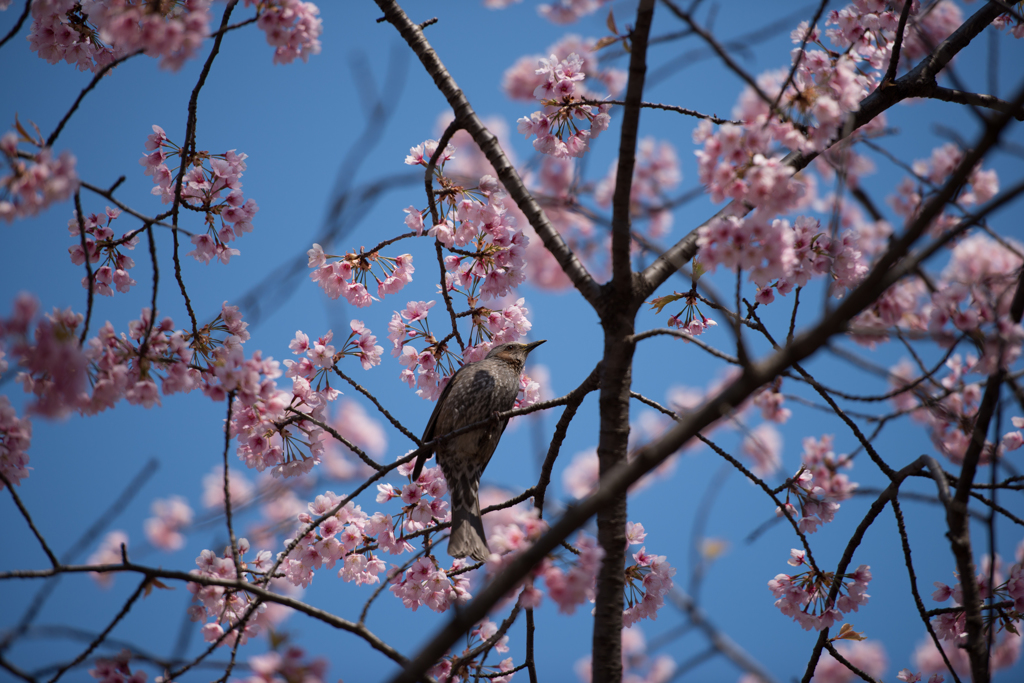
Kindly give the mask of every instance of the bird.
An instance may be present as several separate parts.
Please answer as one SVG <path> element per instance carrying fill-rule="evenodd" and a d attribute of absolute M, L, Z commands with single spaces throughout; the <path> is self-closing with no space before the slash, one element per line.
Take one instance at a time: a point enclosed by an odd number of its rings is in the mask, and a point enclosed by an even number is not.
<path fill-rule="evenodd" d="M 547 340 L 524 343 L 506 343 L 493 347 L 483 360 L 465 365 L 454 374 L 441 394 L 428 421 L 422 437 L 424 443 L 461 428 L 513 408 L 519 391 L 519 380 L 529 353 Z M 417 480 L 427 459 L 435 450 L 451 496 L 452 524 L 448 547 L 448 554 L 456 558 L 469 556 L 478 561 L 485 561 L 490 554 L 481 518 L 478 490 L 481 476 L 491 458 L 508 422 L 506 418 L 500 421 L 442 441 L 432 449 L 419 454 L 412 473 L 412 481 Z"/>

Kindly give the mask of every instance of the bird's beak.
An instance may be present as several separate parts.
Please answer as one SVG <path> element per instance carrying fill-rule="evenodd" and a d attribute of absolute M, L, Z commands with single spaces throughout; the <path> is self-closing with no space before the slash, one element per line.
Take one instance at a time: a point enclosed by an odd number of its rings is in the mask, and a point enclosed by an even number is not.
<path fill-rule="evenodd" d="M 542 344 L 548 340 L 540 340 L 538 341 L 532 342 L 526 345 L 526 351 L 528 355 L 533 349 Z"/>

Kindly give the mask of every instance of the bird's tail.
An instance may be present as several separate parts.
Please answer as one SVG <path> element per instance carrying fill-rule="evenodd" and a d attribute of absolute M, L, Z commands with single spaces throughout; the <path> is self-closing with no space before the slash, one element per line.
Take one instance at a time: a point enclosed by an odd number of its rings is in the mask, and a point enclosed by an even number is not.
<path fill-rule="evenodd" d="M 469 556 L 478 561 L 486 561 L 491 552 L 488 547 L 480 513 L 479 499 L 473 495 L 473 501 L 471 506 L 467 505 L 453 506 L 452 517 L 452 529 L 448 545 L 448 553 L 453 557 L 459 558 Z"/>

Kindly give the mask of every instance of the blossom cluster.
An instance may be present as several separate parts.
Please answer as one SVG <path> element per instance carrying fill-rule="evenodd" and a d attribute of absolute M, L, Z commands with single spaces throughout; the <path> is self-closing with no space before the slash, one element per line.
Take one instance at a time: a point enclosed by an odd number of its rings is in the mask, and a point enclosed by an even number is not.
<path fill-rule="evenodd" d="M 411 254 L 404 254 L 394 257 L 385 257 L 376 250 L 367 253 L 362 250 L 339 256 L 325 254 L 320 244 L 315 244 L 308 252 L 308 266 L 315 270 L 310 275 L 311 279 L 318 284 L 332 300 L 343 296 L 351 304 L 357 307 L 368 307 L 375 299 L 368 292 L 366 283 L 372 276 L 377 284 L 376 293 L 382 298 L 386 295 L 396 293 L 412 281 L 412 275 L 415 271 Z M 373 271 L 375 266 L 379 269 L 380 275 Z M 338 259 L 329 263 L 327 259 Z"/>
<path fill-rule="evenodd" d="M 316 571 L 323 567 L 331 570 L 340 560 L 342 565 L 338 575 L 348 582 L 355 581 L 357 585 L 378 583 L 380 574 L 386 569 L 386 564 L 371 552 L 361 553 L 353 552 L 357 547 L 362 545 L 365 537 L 381 534 L 387 540 L 387 530 L 391 529 L 390 519 L 382 514 L 369 517 L 359 506 L 349 502 L 323 521 L 318 527 L 302 536 L 286 540 L 287 546 L 295 542 L 295 547 L 286 557 L 283 552 L 278 554 L 279 567 L 289 582 L 296 586 L 308 587 Z M 301 513 L 298 517 L 300 531 L 306 529 L 314 518 L 319 518 L 339 505 L 341 498 L 328 490 L 308 505 L 308 512 Z M 393 550 L 403 552 L 405 547 L 388 546 Z"/>
<path fill-rule="evenodd" d="M 470 597 L 469 589 L 470 583 L 467 574 L 458 572 L 471 564 L 465 558 L 454 560 L 451 569 L 447 571 L 439 567 L 430 558 L 420 557 L 404 572 L 394 572 L 391 578 L 390 591 L 401 600 L 404 606 L 415 612 L 421 604 L 438 613 L 446 612 L 452 605 L 465 603 Z"/>
<path fill-rule="evenodd" d="M 27 452 L 31 444 L 32 430 L 31 420 L 27 417 L 18 417 L 7 396 L 0 395 L 0 472 L 11 485 L 19 485 L 21 481 L 29 476 L 29 456 Z M 5 364 L 0 351 L 0 370 L 3 370 Z M 0 480 L 0 491 L 6 485 Z"/>
<path fill-rule="evenodd" d="M 702 121 L 693 137 L 704 148 L 697 151 L 699 177 L 715 202 L 731 199 L 756 209 L 749 217 L 723 216 L 701 230 L 702 256 L 712 269 L 718 262 L 728 267 L 756 270 L 751 279 L 761 288 L 758 300 L 769 304 L 774 294 L 766 289 L 771 279 L 781 279 L 777 286 L 783 295 L 794 285 L 801 286 L 810 275 L 832 274 L 832 295 L 839 296 L 865 273 L 866 244 L 858 244 L 858 231 L 841 230 L 827 238 L 804 217 L 790 230 L 788 223 L 776 222 L 775 216 L 799 209 L 810 200 L 808 180 L 797 179 L 782 157 L 785 150 L 800 152 L 822 151 L 829 147 L 846 116 L 858 110 L 860 101 L 876 87 L 889 61 L 900 9 L 880 3 L 858 1 L 828 15 L 825 34 L 839 50 L 825 46 L 821 29 L 803 24 L 792 33 L 793 42 L 802 46 L 792 51 L 796 67 L 790 80 L 788 68 L 764 74 L 742 94 L 732 115 L 741 122 L 722 124 L 716 131 L 710 121 Z M 851 172 L 846 181 L 855 183 L 857 173 L 871 166 L 845 143 L 825 156 Z M 944 22 L 933 25 L 912 16 L 911 25 L 927 33 L 926 39 L 939 42 L 953 29 Z M 852 140 L 885 126 L 885 116 L 879 116 L 853 134 Z M 991 187 L 988 176 L 978 176 L 984 193 Z"/>
<path fill-rule="evenodd" d="M 209 33 L 209 0 L 185 0 L 168 3 L 153 3 L 129 0 L 41 0 L 32 3 L 32 23 L 28 38 L 32 50 L 53 65 L 62 60 L 84 71 L 98 71 L 115 60 L 140 50 L 153 57 L 160 57 L 161 67 L 178 70 L 185 61 L 193 56 Z"/>
<path fill-rule="evenodd" d="M 983 337 L 982 354 L 977 371 L 987 374 L 993 371 L 1000 362 L 1006 367 L 1020 357 L 1022 336 L 1020 326 L 1013 324 L 1009 316 L 1010 305 L 1016 284 L 1015 275 L 1024 263 L 1021 256 L 1022 244 L 1016 240 L 1000 241 L 983 234 L 974 234 L 962 240 L 954 247 L 949 261 L 941 276 L 937 290 L 931 297 L 930 306 L 921 311 L 930 332 L 941 335 L 946 340 L 952 340 L 960 331 Z"/>
<path fill-rule="evenodd" d="M 1021 622 L 1024 617 L 1024 541 L 1017 548 L 1017 560 L 1004 575 L 1002 560 L 997 555 L 994 567 L 990 557 L 984 557 L 976 580 L 980 599 L 1013 603 L 1009 607 L 993 610 L 991 622 L 987 620 L 987 627 L 997 631 L 1004 630 L 1019 637 Z M 966 616 L 963 608 L 937 614 L 931 621 L 938 639 L 952 642 L 958 647 L 962 647 L 967 639 Z M 932 595 L 933 600 L 941 603 L 951 600 L 954 607 L 961 607 L 963 603 L 963 591 L 960 581 L 951 586 L 941 582 L 934 582 L 936 589 Z"/>
<path fill-rule="evenodd" d="M 350 322 L 351 331 L 340 352 L 336 352 L 331 331 L 311 343 L 307 335 L 299 330 L 288 348 L 301 359 L 285 361 L 285 376 L 293 381 L 291 391 L 278 388 L 275 379 L 281 375 L 278 364 L 270 359 L 263 361 L 257 352 L 249 362 L 241 357 L 232 387 L 239 399 L 234 405 L 229 430 L 238 440 L 237 454 L 247 466 L 262 471 L 268 468 L 274 476 L 289 477 L 307 473 L 320 461 L 325 449 L 323 424 L 328 403 L 336 399 L 341 393 L 330 386 L 329 375 L 336 362 L 346 355 L 359 358 L 364 368 L 368 369 L 379 362 L 382 347 L 375 345 L 376 338 L 359 320 Z"/>
<path fill-rule="evenodd" d="M 926 283 L 919 278 L 907 278 L 889 288 L 873 305 L 854 320 L 855 339 L 871 345 L 886 336 L 888 328 L 898 325 L 905 330 L 929 334 L 943 345 L 952 345 L 963 334 L 974 338 L 982 353 L 976 363 L 969 363 L 971 373 L 990 374 L 1001 362 L 1005 367 L 1019 359 L 1024 332 L 1008 315 L 1016 280 L 1016 273 L 1022 265 L 1021 246 L 1016 240 L 996 240 L 979 232 L 963 238 L 954 247 L 949 261 L 938 279 Z M 914 398 L 903 394 L 898 400 L 908 410 Z"/>
<path fill-rule="evenodd" d="M 144 670 L 137 670 L 133 673 L 129 664 L 131 657 L 130 650 L 124 649 L 120 653 L 110 658 L 97 658 L 93 669 L 89 669 L 89 676 L 104 683 L 146 683 L 147 675 Z"/>
<path fill-rule="evenodd" d="M 863 640 L 848 640 L 844 639 L 835 641 L 834 648 L 848 662 L 875 680 L 881 680 L 887 669 L 889 662 L 882 642 Z M 826 650 L 815 668 L 813 682 L 818 683 L 852 683 L 859 680 L 856 674 Z M 864 638 L 860 634 L 855 638 Z M 748 683 L 744 678 L 741 683 Z"/>
<path fill-rule="evenodd" d="M 931 388 L 926 384 L 916 384 L 914 389 L 906 388 L 913 383 L 913 369 L 909 362 L 904 362 L 891 369 L 890 376 L 895 389 L 905 389 L 892 399 L 899 410 L 910 413 L 927 426 L 932 441 L 938 451 L 955 463 L 960 464 L 970 444 L 976 414 L 979 408 L 982 394 L 982 378 L 990 373 L 976 356 L 969 354 L 965 357 L 955 354 L 944 363 L 948 372 Z M 1009 451 L 1019 449 L 1024 441 L 1019 429 L 1024 426 L 1024 418 L 1012 417 L 1012 423 L 1015 428 L 1004 433 L 998 443 L 986 440 L 980 454 L 980 463 L 985 464 Z M 976 379 L 969 378 L 971 374 L 978 375 Z"/>
<path fill-rule="evenodd" d="M 253 676 L 243 679 L 244 683 L 278 683 L 282 681 L 301 681 L 305 683 L 326 683 L 328 662 L 324 657 L 306 660 L 306 652 L 302 648 L 291 645 L 285 649 L 284 653 L 277 651 L 271 651 L 264 654 L 255 654 L 248 659 L 247 663 Z"/>
<path fill-rule="evenodd" d="M 497 189 L 497 180 L 490 176 L 484 176 L 480 182 L 480 190 L 486 193 L 486 203 L 466 195 L 459 203 L 452 202 L 449 214 L 427 232 L 447 248 L 457 252 L 445 257 L 446 285 L 449 291 L 457 291 L 470 299 L 487 298 L 502 298 L 525 280 L 525 250 L 529 240 L 522 230 L 516 229 L 516 219 L 507 209 L 504 203 L 504 194 Z M 475 250 L 469 252 L 456 250 L 468 246 Z"/>
<path fill-rule="evenodd" d="M 257 602 L 245 591 L 230 590 L 225 587 L 192 582 L 187 584 L 193 603 L 186 611 L 193 622 L 205 622 L 201 630 L 205 641 L 212 643 L 223 637 L 222 644 L 233 644 L 239 639 L 242 645 L 261 631 L 259 615 L 266 610 L 266 604 Z M 196 559 L 197 569 L 190 571 L 193 576 L 227 581 L 247 581 L 264 573 L 271 567 L 271 552 L 266 550 L 260 551 L 251 562 L 246 562 L 244 556 L 249 550 L 249 542 L 244 537 L 237 541 L 238 556 L 233 558 L 231 546 L 227 546 L 220 556 L 210 550 L 203 550 Z M 236 571 L 236 558 L 242 571 L 241 577 Z M 242 619 L 254 609 L 253 614 L 241 625 Z"/>
<path fill-rule="evenodd" d="M 683 299 L 684 305 L 683 309 L 668 318 L 667 323 L 670 327 L 678 328 L 694 337 L 702 335 L 709 327 L 717 326 L 717 322 L 707 317 L 700 311 L 695 283 L 688 293 L 674 292 L 670 295 L 655 298 L 649 303 L 659 314 L 666 305 Z M 694 262 L 694 283 L 699 276 L 702 266 L 701 262 Z"/>
<path fill-rule="evenodd" d="M 28 412 L 58 417 L 72 411 L 91 415 L 113 407 L 121 399 L 148 408 L 161 403 L 161 394 L 187 393 L 197 389 L 216 402 L 234 395 L 229 433 L 238 440 L 237 455 L 251 468 L 270 469 L 275 476 L 291 476 L 310 471 L 323 451 L 321 426 L 325 404 L 339 394 L 328 385 L 311 388 L 310 379 L 319 385 L 318 374 L 326 369 L 313 366 L 308 357 L 287 367 L 294 384 L 291 391 L 279 389 L 275 380 L 282 375 L 278 362 L 257 352 L 247 359 L 241 345 L 250 337 L 237 307 L 224 305 L 216 319 L 198 330 L 198 336 L 174 328 L 172 319 L 153 320 L 149 309 L 143 309 L 141 317 L 129 324 L 129 333 L 118 335 L 108 321 L 81 348 L 76 333 L 83 317 L 68 310 L 54 312 L 39 319 L 32 335 L 29 330 L 38 305 L 25 294 L 16 301 L 15 314 L 0 326 L 0 342 L 6 338 L 23 370 L 17 378 L 27 392 L 35 395 Z M 343 354 L 359 357 L 365 368 L 378 361 L 383 347 L 375 346 L 373 334 L 360 324 L 354 326 Z"/>
<path fill-rule="evenodd" d="M 617 97 L 625 87 L 628 76 L 624 70 L 603 65 L 599 61 L 596 53 L 600 46 L 599 41 L 592 38 L 584 39 L 577 35 L 569 34 L 548 48 L 543 55 L 524 56 L 504 73 L 502 87 L 506 95 L 511 99 L 532 102 L 537 100 L 538 88 L 546 89 L 546 84 L 550 83 L 550 71 L 538 70 L 539 61 L 554 54 L 557 63 L 568 59 L 573 53 L 580 59 L 580 71 L 585 78 L 574 82 L 573 91 L 578 95 L 584 95 L 582 83 L 587 79 L 587 84 L 600 83 L 611 97 Z M 596 99 L 596 93 L 587 97 Z"/>
<path fill-rule="evenodd" d="M 935 148 L 928 160 L 916 160 L 911 167 L 914 177 L 906 177 L 897 185 L 895 194 L 889 197 L 888 201 L 896 213 L 904 218 L 908 223 L 916 219 L 929 194 L 934 192 L 944 183 L 963 160 L 964 152 L 955 143 L 946 143 Z M 987 202 L 999 192 L 999 179 L 995 170 L 983 169 L 979 164 L 969 174 L 964 187 L 956 197 L 956 204 L 960 207 L 968 207 Z M 929 233 L 936 236 L 940 235 L 957 223 L 958 217 L 946 211 L 942 211 L 934 218 L 929 226 Z"/>
<path fill-rule="evenodd" d="M 905 683 L 919 683 L 922 679 L 922 675 L 916 672 L 912 672 L 910 669 L 904 668 L 897 673 L 897 680 L 903 681 Z M 927 678 L 927 683 L 944 683 L 945 679 L 944 675 L 939 673 L 935 673 Z"/>
<path fill-rule="evenodd" d="M 97 565 L 118 564 L 122 563 L 122 545 L 127 551 L 129 539 L 126 533 L 121 530 L 112 530 L 106 534 L 96 549 L 85 562 L 89 565 Z M 111 572 L 92 572 L 91 576 L 100 586 L 105 588 L 111 585 L 115 574 Z"/>
<path fill-rule="evenodd" d="M 713 273 L 719 264 L 733 270 L 749 270 L 749 278 L 759 289 L 756 302 L 766 305 L 774 302 L 774 291 L 786 295 L 796 286 L 803 287 L 813 276 L 829 276 L 829 292 L 833 297 L 840 298 L 859 283 L 868 270 L 865 252 L 860 248 L 858 233 L 850 229 L 833 238 L 822 232 L 818 220 L 804 216 L 798 217 L 792 225 L 785 219 L 764 220 L 765 213 L 757 211 L 745 217 L 731 216 L 717 217 L 698 230 L 701 263 Z"/>
<path fill-rule="evenodd" d="M 84 250 L 80 239 L 68 249 L 72 263 L 79 265 L 83 264 L 88 256 L 90 264 L 100 263 L 102 258 L 102 265 L 93 270 L 92 290 L 102 296 L 113 296 L 112 283 L 118 292 L 126 293 L 137 283 L 127 271 L 136 265 L 133 259 L 121 252 L 120 247 L 133 251 L 139 240 L 137 231 L 132 232 L 115 241 L 111 223 L 121 215 L 121 210 L 106 207 L 104 215 L 91 214 L 81 219 L 81 225 L 76 211 L 68 223 L 68 229 L 71 236 L 80 238 L 82 225 L 86 234 Z M 82 284 L 85 289 L 90 289 L 89 277 L 83 277 Z"/>
<path fill-rule="evenodd" d="M 35 215 L 51 204 L 71 198 L 80 183 L 75 168 L 76 158 L 66 150 L 56 157 L 50 148 L 43 146 L 43 140 L 32 140 L 19 125 L 21 140 L 31 142 L 40 149 L 35 155 L 29 158 L 21 158 L 18 150 L 19 136 L 12 132 L 5 133 L 0 139 L 0 153 L 8 168 L 0 173 L 0 218 L 11 223 L 14 219 Z"/>
<path fill-rule="evenodd" d="M 870 596 L 865 591 L 872 577 L 868 565 L 860 565 L 854 572 L 837 576 L 832 572 L 824 572 L 810 566 L 804 571 L 794 575 L 779 574 L 767 583 L 776 599 L 775 605 L 784 614 L 791 617 L 805 630 L 819 630 L 832 627 L 837 621 L 842 621 L 845 613 L 858 610 L 860 606 L 866 604 Z M 804 551 L 793 549 L 788 564 L 797 567 L 807 564 Z M 829 602 L 828 596 L 836 582 L 840 583 L 835 603 Z"/>
<path fill-rule="evenodd" d="M 488 174 L 481 177 L 477 187 L 467 189 L 445 174 L 445 164 L 454 158 L 455 149 L 449 144 L 442 153 L 434 170 L 434 179 L 442 188 L 434 193 L 440 200 L 438 221 L 426 232 L 453 253 L 444 258 L 447 290 L 467 297 L 471 306 L 481 298 L 501 298 L 525 280 L 525 251 L 530 239 L 517 227 L 517 220 L 505 202 L 506 195 L 497 179 Z M 410 149 L 404 161 L 408 165 L 427 166 L 437 147 L 437 141 L 428 140 Z M 405 223 L 419 235 L 424 228 L 423 217 L 428 211 L 409 206 Z"/>
<path fill-rule="evenodd" d="M 158 499 L 153 502 L 151 508 L 154 516 L 146 519 L 143 525 L 146 536 L 149 541 L 154 547 L 169 551 L 179 550 L 184 544 L 184 537 L 181 531 L 193 522 L 193 511 L 185 499 L 180 496 L 173 496 L 168 499 Z"/>
<path fill-rule="evenodd" d="M 780 424 L 785 424 L 792 415 L 792 411 L 787 408 L 783 407 L 785 400 L 781 391 L 782 377 L 777 377 L 772 382 L 756 391 L 751 400 L 754 405 L 761 409 L 761 415 L 763 419 Z"/>
<path fill-rule="evenodd" d="M 330 491 L 316 497 L 297 518 L 304 535 L 293 538 L 287 543 L 296 545 L 286 558 L 280 554 L 281 568 L 288 580 L 296 586 L 308 586 L 316 571 L 322 568 L 330 569 L 340 562 L 339 578 L 358 585 L 378 583 L 386 568 L 385 563 L 371 551 L 373 547 L 392 555 L 400 555 L 415 550 L 405 537 L 449 519 L 448 504 L 440 498 L 448 491 L 439 467 L 425 469 L 417 481 L 408 483 L 399 491 L 390 484 L 378 484 L 377 502 L 383 504 L 397 498 L 404 504 L 397 517 L 380 512 L 369 516 L 351 501 L 341 506 L 342 498 Z M 451 604 L 468 598 L 468 581 L 458 570 L 466 565 L 457 561 L 450 571 L 452 578 L 426 558 L 419 558 L 405 571 L 393 571 L 388 574 L 391 592 L 413 611 L 422 604 L 440 612 L 445 611 Z M 411 473 L 411 463 L 398 468 L 399 474 Z M 321 520 L 311 529 L 313 520 Z"/>
<path fill-rule="evenodd" d="M 833 435 L 823 435 L 820 440 L 813 437 L 806 437 L 803 442 L 804 449 L 802 466 L 788 488 L 785 506 L 790 516 L 797 520 L 799 528 L 803 533 L 814 533 L 824 524 L 832 521 L 841 501 L 846 500 L 852 496 L 859 484 L 849 482 L 847 475 L 838 472 L 839 468 L 852 468 L 852 460 L 846 455 L 835 456 L 832 450 Z M 795 504 L 790 502 L 792 495 L 796 500 Z M 780 507 L 776 515 L 783 514 Z"/>
<path fill-rule="evenodd" d="M 0 344 L 7 345 L 21 370 L 15 378 L 26 392 L 34 394 L 35 398 L 27 407 L 27 412 L 52 417 L 62 417 L 81 403 L 85 389 L 86 359 L 81 352 L 76 332 L 83 319 L 83 315 L 73 313 L 70 308 L 60 311 L 56 309 L 39 319 L 32 330 L 32 322 L 38 310 L 38 302 L 26 292 L 16 296 L 12 317 L 0 322 Z M 5 368 L 8 362 L 2 361 Z"/>
<path fill-rule="evenodd" d="M 297 646 L 289 646 L 283 652 L 271 651 L 261 655 L 253 655 L 247 661 L 251 675 L 244 679 L 244 683 L 283 683 L 287 681 L 301 681 L 305 683 L 325 683 L 328 664 L 327 659 L 320 657 L 307 661 L 305 651 Z"/>
<path fill-rule="evenodd" d="M 634 163 L 633 177 L 630 192 L 630 214 L 635 218 L 649 218 L 648 234 L 653 238 L 663 237 L 672 229 L 672 212 L 665 207 L 669 202 L 666 192 L 676 187 L 682 178 L 674 146 L 668 140 L 657 141 L 651 137 L 645 137 L 638 142 Z M 610 166 L 607 175 L 595 187 L 594 198 L 598 205 L 607 208 L 611 206 L 617 177 L 618 163 L 617 158 Z"/>
<path fill-rule="evenodd" d="M 609 104 L 593 105 L 583 104 L 584 100 L 592 99 L 581 86 L 586 75 L 583 69 L 583 58 L 576 53 L 572 53 L 560 60 L 554 53 L 547 58 L 541 58 L 536 73 L 544 78 L 534 91 L 534 97 L 544 105 L 542 109 L 517 120 L 517 130 L 528 138 L 536 136 L 533 145 L 537 151 L 558 158 L 580 158 L 588 151 L 590 140 L 598 137 L 601 132 L 607 129 L 610 122 Z"/>
<path fill-rule="evenodd" d="M 673 587 L 672 578 L 677 571 L 666 560 L 666 556 L 657 556 L 648 554 L 644 545 L 640 550 L 633 554 L 634 564 L 626 568 L 626 608 L 623 614 L 623 627 L 630 627 L 644 617 L 656 621 L 658 611 L 664 604 L 664 597 Z M 646 534 L 641 524 L 626 522 L 627 545 L 640 545 L 646 540 Z"/>
<path fill-rule="evenodd" d="M 539 16 L 543 17 L 556 24 L 565 24 L 572 23 L 595 12 L 609 0 L 556 0 L 553 4 L 539 4 L 537 9 Z"/>
<path fill-rule="evenodd" d="M 267 43 L 276 48 L 273 60 L 274 64 L 289 64 L 297 57 L 307 63 L 310 55 L 319 54 L 321 50 L 320 35 L 322 31 L 322 22 L 319 16 L 319 9 L 314 3 L 301 0 L 246 0 L 245 5 L 256 5 L 259 12 L 256 25 L 266 34 Z"/>
<path fill-rule="evenodd" d="M 452 668 L 455 661 L 461 659 L 497 635 L 498 625 L 486 618 L 469 632 L 467 647 L 458 656 L 448 655 L 428 670 L 428 674 L 436 680 L 454 683 L 460 683 L 465 679 L 457 673 L 475 671 L 477 679 L 481 678 L 502 683 L 508 683 L 512 678 L 512 674 L 500 675 L 504 672 L 510 672 L 514 667 L 513 658 L 510 656 L 502 660 L 496 665 L 486 664 L 482 658 L 478 660 L 474 658 L 463 661 L 459 672 L 454 672 Z M 509 651 L 507 635 L 503 635 L 495 640 L 493 648 L 496 652 L 503 654 Z M 484 658 L 488 654 L 488 650 L 484 649 Z"/>
<path fill-rule="evenodd" d="M 232 256 L 239 255 L 239 250 L 225 246 L 230 242 L 253 230 L 252 219 L 258 210 L 255 200 L 243 198 L 240 179 L 246 168 L 246 154 L 236 154 L 234 149 L 221 154 L 214 154 L 204 151 L 195 152 L 188 161 L 190 166 L 181 181 L 181 200 L 188 208 L 205 213 L 206 232 L 191 236 L 191 240 L 195 248 L 189 255 L 202 263 L 208 263 L 215 258 L 226 264 Z M 152 177 L 155 186 L 152 193 L 161 197 L 162 203 L 170 203 L 175 197 L 177 179 L 165 162 L 169 159 L 185 156 L 187 152 L 170 141 L 161 127 L 154 124 L 145 146 L 150 152 L 142 156 L 138 162 L 144 167 L 144 174 Z"/>

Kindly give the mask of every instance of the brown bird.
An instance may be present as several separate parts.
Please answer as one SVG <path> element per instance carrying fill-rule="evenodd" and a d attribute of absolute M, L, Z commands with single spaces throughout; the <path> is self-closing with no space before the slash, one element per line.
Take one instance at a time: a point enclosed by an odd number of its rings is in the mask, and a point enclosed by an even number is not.
<path fill-rule="evenodd" d="M 519 389 L 519 380 L 529 353 L 546 340 L 526 344 L 508 343 L 494 347 L 483 360 L 465 365 L 454 374 L 439 398 L 422 436 L 424 442 L 513 408 Z M 439 464 L 445 476 L 452 500 L 452 527 L 447 552 L 454 557 L 470 556 L 477 561 L 485 561 L 490 554 L 481 519 L 478 489 L 481 476 L 493 453 L 509 420 L 505 419 L 443 441 L 435 447 Z M 413 481 L 418 478 L 425 462 L 433 451 L 424 451 L 418 456 L 412 475 Z"/>

